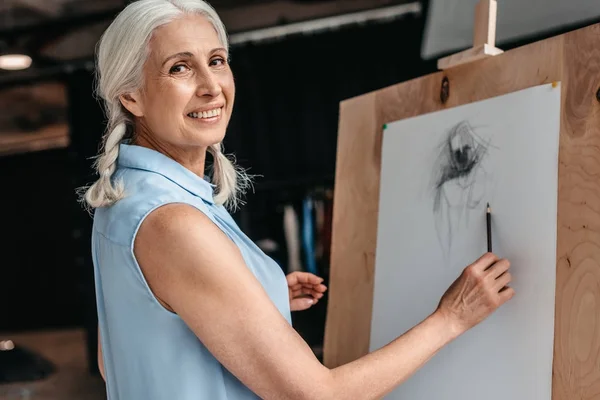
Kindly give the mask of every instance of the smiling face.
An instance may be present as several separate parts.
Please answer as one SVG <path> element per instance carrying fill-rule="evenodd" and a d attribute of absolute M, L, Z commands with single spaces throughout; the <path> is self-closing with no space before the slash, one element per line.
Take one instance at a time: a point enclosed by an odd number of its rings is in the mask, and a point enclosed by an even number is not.
<path fill-rule="evenodd" d="M 154 33 L 149 45 L 149 56 L 143 71 L 144 84 L 141 90 L 121 97 L 122 104 L 136 117 L 136 141 L 148 144 L 167 153 L 174 155 L 189 152 L 197 152 L 198 148 L 206 148 L 223 140 L 233 107 L 235 91 L 232 72 L 228 63 L 228 55 L 219 39 L 213 25 L 204 17 L 199 15 L 183 16 L 157 29 Z"/>

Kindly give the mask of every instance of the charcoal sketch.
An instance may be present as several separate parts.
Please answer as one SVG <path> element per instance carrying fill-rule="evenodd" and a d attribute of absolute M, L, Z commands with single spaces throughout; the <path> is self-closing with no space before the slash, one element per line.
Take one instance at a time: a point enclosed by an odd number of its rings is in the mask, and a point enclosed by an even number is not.
<path fill-rule="evenodd" d="M 437 149 L 436 162 L 433 171 L 433 186 L 434 192 L 433 207 L 436 229 L 439 241 L 445 256 L 448 257 L 452 246 L 452 242 L 459 229 L 468 227 L 470 211 L 479 209 L 483 212 L 484 204 L 483 200 L 487 178 L 483 163 L 491 144 L 483 140 L 475 131 L 468 120 L 463 120 L 448 130 Z"/>

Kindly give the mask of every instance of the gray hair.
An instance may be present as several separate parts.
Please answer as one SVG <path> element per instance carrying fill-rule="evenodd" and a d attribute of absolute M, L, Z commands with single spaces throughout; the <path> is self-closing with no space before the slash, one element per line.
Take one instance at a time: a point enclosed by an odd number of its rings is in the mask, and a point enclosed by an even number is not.
<path fill-rule="evenodd" d="M 80 200 L 90 208 L 110 206 L 125 196 L 123 183 L 113 178 L 119 153 L 119 145 L 132 129 L 134 122 L 131 115 L 122 105 L 119 99 L 121 95 L 135 91 L 143 85 L 143 68 L 148 56 L 149 42 L 155 29 L 185 14 L 202 14 L 214 27 L 221 43 L 225 49 L 229 49 L 227 34 L 224 26 L 216 12 L 209 4 L 201 0 L 138 0 L 128 5 L 115 19 L 103 34 L 97 46 L 97 83 L 96 92 L 102 98 L 106 115 L 108 119 L 106 132 L 103 137 L 100 151 L 93 166 L 99 176 L 98 180 L 88 187 L 83 188 Z M 236 209 L 240 201 L 237 196 L 245 190 L 250 182 L 250 178 L 223 153 L 221 142 L 208 147 L 208 152 L 213 156 L 212 180 L 216 187 L 214 199 L 217 204 L 222 204 L 231 209 Z"/>

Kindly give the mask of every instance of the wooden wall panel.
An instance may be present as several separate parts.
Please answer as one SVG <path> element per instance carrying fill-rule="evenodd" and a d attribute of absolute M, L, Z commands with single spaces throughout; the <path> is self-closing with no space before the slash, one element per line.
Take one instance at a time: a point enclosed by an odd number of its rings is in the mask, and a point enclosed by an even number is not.
<path fill-rule="evenodd" d="M 567 34 L 564 39 L 563 56 L 563 81 L 561 127 L 559 147 L 559 179 L 557 247 L 557 273 L 553 394 L 554 400 L 591 400 L 600 398 L 600 161 L 600 104 L 596 94 L 600 85 L 600 24 Z"/>

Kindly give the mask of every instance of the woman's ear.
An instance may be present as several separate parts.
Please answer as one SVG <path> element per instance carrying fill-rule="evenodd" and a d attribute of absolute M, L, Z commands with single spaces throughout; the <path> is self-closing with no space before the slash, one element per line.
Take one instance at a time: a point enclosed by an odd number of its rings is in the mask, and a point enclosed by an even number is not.
<path fill-rule="evenodd" d="M 119 95 L 119 99 L 122 105 L 132 114 L 137 117 L 143 117 L 144 113 L 142 104 L 139 100 L 137 93 L 127 93 L 120 96 Z"/>

